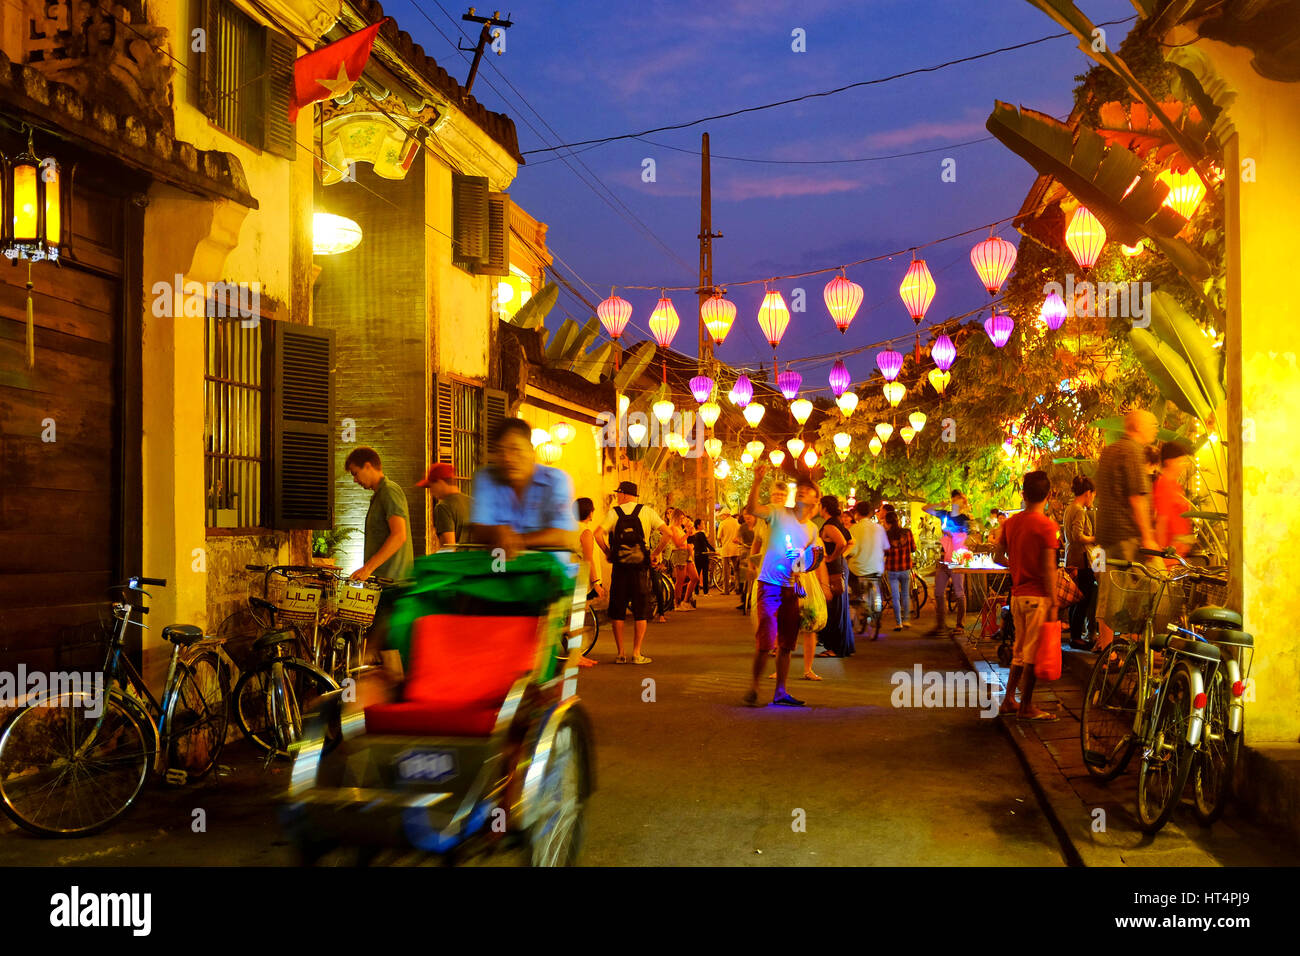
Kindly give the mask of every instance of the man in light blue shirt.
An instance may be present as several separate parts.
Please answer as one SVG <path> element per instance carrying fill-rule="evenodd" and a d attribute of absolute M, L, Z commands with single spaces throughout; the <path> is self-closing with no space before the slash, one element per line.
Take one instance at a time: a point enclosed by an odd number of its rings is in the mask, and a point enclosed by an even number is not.
<path fill-rule="evenodd" d="M 574 497 L 571 479 L 561 470 L 536 463 L 535 450 L 531 441 L 532 427 L 520 418 L 507 418 L 498 426 L 493 436 L 497 449 L 495 464 L 478 472 L 473 484 L 470 541 L 504 549 L 508 560 L 523 550 L 534 548 L 576 548 L 576 526 L 573 508 Z"/>

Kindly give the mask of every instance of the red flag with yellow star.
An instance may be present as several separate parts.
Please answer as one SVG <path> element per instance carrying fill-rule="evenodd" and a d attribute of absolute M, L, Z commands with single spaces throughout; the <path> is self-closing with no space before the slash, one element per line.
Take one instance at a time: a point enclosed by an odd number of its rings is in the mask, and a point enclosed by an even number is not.
<path fill-rule="evenodd" d="M 295 121 L 299 110 L 315 102 L 344 94 L 360 77 L 368 61 L 377 33 L 391 18 L 386 17 L 375 24 L 298 58 L 294 65 L 294 84 L 288 113 L 290 121 Z"/>

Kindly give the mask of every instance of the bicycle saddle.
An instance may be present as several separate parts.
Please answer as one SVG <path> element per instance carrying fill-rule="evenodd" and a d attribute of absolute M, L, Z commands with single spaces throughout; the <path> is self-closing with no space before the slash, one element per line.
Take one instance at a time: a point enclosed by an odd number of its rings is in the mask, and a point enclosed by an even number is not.
<path fill-rule="evenodd" d="M 1254 647 L 1253 634 L 1239 630 L 1228 628 L 1218 628 L 1210 627 L 1205 630 L 1204 635 L 1206 639 L 1216 644 L 1226 644 L 1239 647 Z"/>
<path fill-rule="evenodd" d="M 289 642 L 295 640 L 297 636 L 295 631 L 290 629 L 268 632 L 257 639 L 254 643 L 254 647 L 259 650 L 267 650 L 277 645 Z"/>
<path fill-rule="evenodd" d="M 1198 608 L 1192 611 L 1189 617 L 1191 626 L 1210 624 L 1240 629 L 1243 623 L 1241 615 L 1237 612 L 1224 607 L 1210 605 Z"/>
<path fill-rule="evenodd" d="M 204 635 L 201 629 L 197 626 L 185 624 L 173 624 L 165 627 L 162 632 L 162 639 L 183 646 L 188 646 L 202 639 Z"/>

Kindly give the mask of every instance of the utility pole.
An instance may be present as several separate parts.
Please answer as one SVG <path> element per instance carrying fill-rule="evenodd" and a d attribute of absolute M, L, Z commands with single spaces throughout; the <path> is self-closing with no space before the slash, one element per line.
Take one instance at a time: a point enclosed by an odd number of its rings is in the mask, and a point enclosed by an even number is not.
<path fill-rule="evenodd" d="M 707 374 L 714 378 L 712 338 L 704 323 L 701 307 L 714 293 L 712 270 L 712 240 L 723 235 L 711 232 L 711 184 L 709 135 L 706 131 L 702 134 L 701 205 L 699 284 L 698 295 L 700 308 L 698 322 L 699 344 L 699 369 L 701 374 Z M 708 491 L 708 506 L 704 518 L 706 522 L 706 533 L 711 539 L 715 537 L 714 522 L 716 499 L 716 481 L 712 467 L 707 466 L 703 455 L 696 459 L 696 502 L 704 500 L 705 484 Z"/>
<path fill-rule="evenodd" d="M 480 33 L 475 47 L 468 47 L 462 46 L 458 39 L 457 48 L 467 52 L 473 49 L 474 55 L 469 74 L 465 84 L 465 89 L 467 94 L 471 91 L 485 48 L 493 39 L 490 28 L 497 27 L 507 29 L 513 25 L 509 19 L 501 20 L 499 11 L 495 11 L 491 17 L 481 17 L 476 15 L 474 7 L 470 7 L 468 13 L 462 16 L 463 21 L 475 22 L 482 25 Z"/>

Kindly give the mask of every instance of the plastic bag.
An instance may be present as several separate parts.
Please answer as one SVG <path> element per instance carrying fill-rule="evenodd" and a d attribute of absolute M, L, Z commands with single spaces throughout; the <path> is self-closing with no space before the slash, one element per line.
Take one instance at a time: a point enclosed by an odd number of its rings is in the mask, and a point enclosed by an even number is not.
<path fill-rule="evenodd" d="M 816 575 L 810 572 L 805 572 L 799 575 L 806 595 L 800 601 L 800 631 L 820 631 L 826 627 L 828 619 L 828 611 L 826 599 Z"/>
<path fill-rule="evenodd" d="M 1060 679 L 1062 668 L 1061 621 L 1045 621 L 1040 628 L 1034 663 L 1034 673 L 1038 679 L 1050 681 Z"/>

